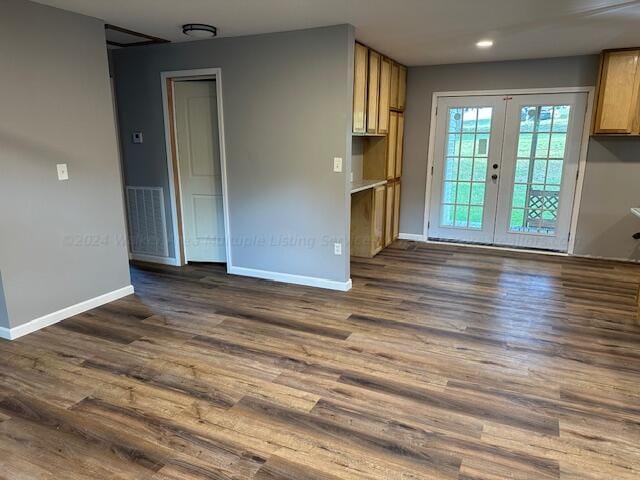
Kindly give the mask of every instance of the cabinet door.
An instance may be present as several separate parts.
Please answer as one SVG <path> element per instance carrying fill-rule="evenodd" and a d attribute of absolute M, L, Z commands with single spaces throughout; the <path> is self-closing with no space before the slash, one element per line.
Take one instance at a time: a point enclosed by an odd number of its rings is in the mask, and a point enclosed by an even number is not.
<path fill-rule="evenodd" d="M 382 58 L 381 64 L 380 83 L 379 110 L 378 133 L 387 133 L 389 126 L 389 108 L 390 92 L 391 70 L 391 65 L 390 60 L 386 58 Z"/>
<path fill-rule="evenodd" d="M 367 133 L 377 133 L 378 129 L 378 113 L 379 97 L 380 75 L 380 63 L 381 55 L 373 50 L 369 50 L 369 61 L 368 90 L 367 117 Z"/>
<path fill-rule="evenodd" d="M 624 51 L 605 52 L 603 56 L 599 88 L 597 109 L 594 133 L 611 133 L 626 134 L 638 132 L 638 97 L 640 86 L 639 57 L 640 50 L 626 50 Z"/>
<path fill-rule="evenodd" d="M 407 68 L 403 66 L 400 66 L 399 73 L 398 98 L 398 109 L 404 110 L 406 106 L 406 90 L 407 72 Z"/>
<path fill-rule="evenodd" d="M 373 196 L 373 243 L 372 241 L 373 255 L 383 248 L 385 239 L 384 240 L 385 205 L 386 190 L 384 186 L 379 186 L 374 189 Z"/>
<path fill-rule="evenodd" d="M 365 133 L 366 125 L 365 123 L 366 119 L 365 111 L 366 111 L 367 78 L 368 48 L 360 44 L 356 43 L 355 48 L 354 69 L 353 106 L 353 133 Z"/>
<path fill-rule="evenodd" d="M 393 209 L 395 195 L 394 194 L 394 183 L 390 183 L 386 185 L 386 194 L 385 217 L 385 238 L 384 245 L 387 246 L 393 241 L 393 215 L 394 207 Z"/>
<path fill-rule="evenodd" d="M 400 178 L 402 173 L 403 155 L 404 128 L 404 114 L 398 112 L 397 117 L 396 151 L 395 158 L 395 178 Z"/>
<path fill-rule="evenodd" d="M 400 215 L 399 217 L 400 209 L 400 182 L 396 182 L 394 187 L 393 222 L 393 240 L 397 239 L 399 235 L 399 227 Z"/>
<path fill-rule="evenodd" d="M 351 195 L 351 217 L 350 234 L 351 238 L 350 243 L 350 255 L 357 257 L 370 257 L 373 255 L 372 251 L 374 247 L 373 230 L 373 193 L 372 189 L 367 189 Z"/>
<path fill-rule="evenodd" d="M 398 116 L 397 112 L 390 112 L 389 121 L 389 131 L 387 139 L 387 179 L 390 180 L 395 178 L 396 153 L 397 147 L 397 138 Z"/>
<path fill-rule="evenodd" d="M 389 103 L 391 108 L 398 109 L 399 89 L 399 65 L 392 61 L 391 70 L 390 98 Z"/>

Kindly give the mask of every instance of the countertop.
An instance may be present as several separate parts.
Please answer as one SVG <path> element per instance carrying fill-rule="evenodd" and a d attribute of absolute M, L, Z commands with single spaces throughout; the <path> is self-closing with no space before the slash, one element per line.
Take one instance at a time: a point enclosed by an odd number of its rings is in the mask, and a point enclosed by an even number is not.
<path fill-rule="evenodd" d="M 374 188 L 378 186 L 385 185 L 387 182 L 387 180 L 361 180 L 359 181 L 352 182 L 351 190 L 351 194 L 359 192 L 367 189 Z"/>

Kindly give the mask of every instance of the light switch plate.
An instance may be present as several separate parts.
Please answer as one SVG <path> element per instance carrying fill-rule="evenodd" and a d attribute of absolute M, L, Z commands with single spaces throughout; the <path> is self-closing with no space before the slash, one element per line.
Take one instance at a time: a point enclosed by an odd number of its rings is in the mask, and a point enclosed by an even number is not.
<path fill-rule="evenodd" d="M 334 157 L 333 162 L 333 171 L 337 173 L 343 172 L 342 171 L 343 159 L 340 157 Z"/>
<path fill-rule="evenodd" d="M 132 135 L 132 140 L 134 144 L 141 144 L 144 142 L 143 133 L 141 132 L 134 132 Z"/>
<path fill-rule="evenodd" d="M 58 180 L 62 181 L 64 180 L 68 180 L 69 178 L 67 164 L 57 164 L 57 168 Z"/>
<path fill-rule="evenodd" d="M 334 255 L 340 256 L 341 254 L 342 256 L 342 244 L 338 242 L 334 243 Z"/>

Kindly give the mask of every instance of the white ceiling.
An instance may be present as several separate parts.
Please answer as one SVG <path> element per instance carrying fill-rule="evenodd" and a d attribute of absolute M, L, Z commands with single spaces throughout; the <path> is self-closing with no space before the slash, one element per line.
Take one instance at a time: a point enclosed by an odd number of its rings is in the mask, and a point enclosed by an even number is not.
<path fill-rule="evenodd" d="M 192 40 L 182 34 L 180 26 L 185 23 L 207 23 L 218 27 L 220 36 L 237 36 L 347 23 L 354 25 L 359 40 L 408 65 L 419 65 L 531 58 L 596 53 L 605 48 L 640 46 L 640 0 L 37 0 L 41 3 L 103 19 L 109 23 L 173 41 Z M 494 39 L 494 48 L 479 51 L 474 44 L 483 38 Z"/>

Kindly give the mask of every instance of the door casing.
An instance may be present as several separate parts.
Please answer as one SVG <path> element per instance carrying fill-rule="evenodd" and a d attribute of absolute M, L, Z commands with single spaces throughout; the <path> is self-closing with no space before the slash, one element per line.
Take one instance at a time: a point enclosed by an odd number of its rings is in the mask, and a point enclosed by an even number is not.
<path fill-rule="evenodd" d="M 540 252 L 546 254 L 569 255 L 574 253 L 576 230 L 585 172 L 588 146 L 593 118 L 593 102 L 595 87 L 589 86 L 574 87 L 543 88 L 525 89 L 478 90 L 462 91 L 446 91 L 434 92 L 432 96 L 427 164 L 427 172 L 425 194 L 425 205 L 423 217 L 423 232 L 421 236 L 400 234 L 401 237 L 428 241 L 429 235 L 429 217 L 430 217 L 434 159 L 435 155 L 435 136 L 437 121 L 437 105 L 440 97 L 491 96 L 499 96 L 562 93 L 587 93 L 587 106 L 581 144 L 577 178 L 572 207 L 569 245 L 566 253 L 554 252 Z M 499 247 L 490 246 L 493 248 L 509 250 L 509 247 Z"/>
<path fill-rule="evenodd" d="M 232 267 L 231 240 L 229 213 L 226 151 L 225 144 L 222 87 L 222 73 L 220 68 L 208 68 L 206 69 L 198 69 L 161 72 L 161 81 L 165 134 L 167 158 L 167 165 L 169 177 L 169 188 L 173 229 L 173 239 L 175 250 L 175 265 L 181 266 L 186 264 L 186 254 L 184 242 L 184 225 L 182 216 L 180 183 L 176 136 L 174 82 L 178 80 L 215 80 L 216 85 L 219 144 L 222 180 L 222 189 L 227 273 Z"/>

